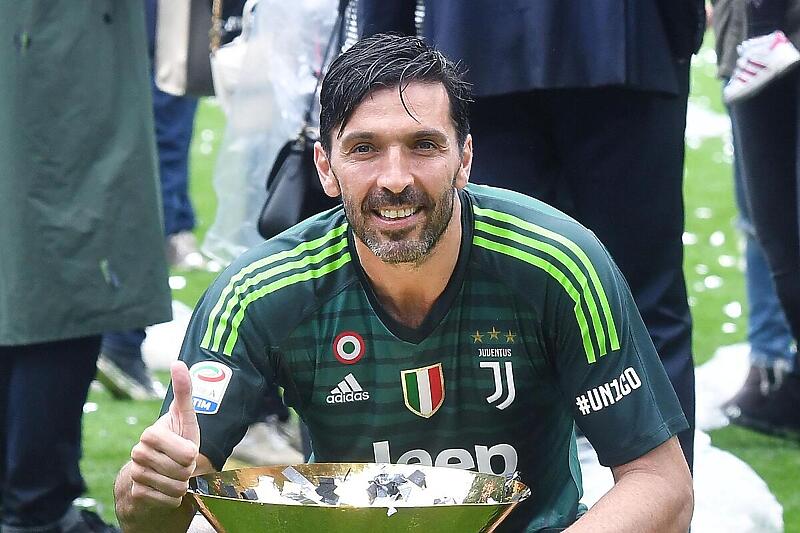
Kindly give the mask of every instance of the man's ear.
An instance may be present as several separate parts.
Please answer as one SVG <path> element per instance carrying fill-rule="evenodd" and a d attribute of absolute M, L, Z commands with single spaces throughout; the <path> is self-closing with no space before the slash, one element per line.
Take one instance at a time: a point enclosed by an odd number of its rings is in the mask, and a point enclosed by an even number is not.
<path fill-rule="evenodd" d="M 473 154 L 472 139 L 471 135 L 468 134 L 465 140 L 462 152 L 459 171 L 456 176 L 455 186 L 460 189 L 466 186 L 469 181 Z"/>
<path fill-rule="evenodd" d="M 329 196 L 334 198 L 339 196 L 341 192 L 338 182 L 332 170 L 330 160 L 320 142 L 318 140 L 314 146 L 314 161 L 323 190 Z"/>

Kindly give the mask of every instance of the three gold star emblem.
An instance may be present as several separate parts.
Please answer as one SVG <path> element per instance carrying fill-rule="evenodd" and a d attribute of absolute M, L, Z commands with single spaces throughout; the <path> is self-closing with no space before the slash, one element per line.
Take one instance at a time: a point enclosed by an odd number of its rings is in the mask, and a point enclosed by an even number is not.
<path fill-rule="evenodd" d="M 517 335 L 510 329 L 504 334 L 493 325 L 491 330 L 487 332 L 489 336 L 489 340 L 500 340 L 500 335 L 505 335 L 505 343 L 515 343 L 515 339 Z M 470 335 L 473 339 L 473 343 L 483 343 L 483 338 L 486 334 L 482 334 L 479 330 L 476 330 L 475 333 Z"/>

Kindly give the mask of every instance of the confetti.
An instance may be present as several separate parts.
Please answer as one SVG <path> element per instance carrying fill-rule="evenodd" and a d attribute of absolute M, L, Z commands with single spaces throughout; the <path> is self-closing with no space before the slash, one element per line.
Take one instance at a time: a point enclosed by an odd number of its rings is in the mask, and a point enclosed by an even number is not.
<path fill-rule="evenodd" d="M 738 318 L 742 316 L 742 306 L 739 302 L 735 301 L 727 304 L 723 307 L 723 311 L 728 317 L 733 318 Z"/>
<path fill-rule="evenodd" d="M 709 242 L 712 246 L 717 247 L 721 246 L 725 243 L 726 239 L 725 234 L 720 230 L 713 232 L 709 238 Z"/>

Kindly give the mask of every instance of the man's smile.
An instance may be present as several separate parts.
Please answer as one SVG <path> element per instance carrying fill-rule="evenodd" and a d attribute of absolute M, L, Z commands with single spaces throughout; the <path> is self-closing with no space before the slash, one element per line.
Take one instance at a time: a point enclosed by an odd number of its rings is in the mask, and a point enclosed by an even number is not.
<path fill-rule="evenodd" d="M 379 209 L 379 215 L 384 218 L 391 219 L 405 218 L 415 213 L 419 209 L 410 207 L 398 209 Z"/>

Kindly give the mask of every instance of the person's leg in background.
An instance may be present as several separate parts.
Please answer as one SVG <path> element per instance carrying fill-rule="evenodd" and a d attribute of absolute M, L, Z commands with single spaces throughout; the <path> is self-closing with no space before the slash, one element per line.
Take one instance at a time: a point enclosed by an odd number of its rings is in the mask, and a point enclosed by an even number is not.
<path fill-rule="evenodd" d="M 184 269 L 201 268 L 205 262 L 197 247 L 197 242 L 193 232 L 195 225 L 195 216 L 189 195 L 189 152 L 197 103 L 196 98 L 174 96 L 160 91 L 153 82 L 152 91 L 161 184 L 165 234 L 167 246 L 167 259 L 171 266 Z"/>
<path fill-rule="evenodd" d="M 292 416 L 290 411 L 283 401 L 277 386 L 272 386 L 265 392 L 260 412 L 255 420 L 251 422 L 247 432 L 239 444 L 233 450 L 230 457 L 254 466 L 274 464 L 295 464 L 305 462 L 311 453 L 307 430 L 303 422 Z"/>
<path fill-rule="evenodd" d="M 4 366 L 4 371 L 0 373 L 0 525 L 2 521 L 3 497 L 3 490 L 5 482 L 6 448 L 6 436 L 9 434 L 7 425 L 7 409 L 9 401 L 10 383 L 13 361 L 10 353 L 5 353 L 5 348 L 0 347 L 0 364 Z"/>
<path fill-rule="evenodd" d="M 800 72 L 795 71 L 772 83 L 756 96 L 736 103 L 731 108 L 743 172 L 744 189 L 757 237 L 764 251 L 780 302 L 795 341 L 800 337 L 800 166 L 800 121 Z M 800 412 L 796 409 L 800 400 L 800 367 L 795 356 L 793 368 L 784 374 L 776 374 L 775 382 L 765 401 L 753 406 L 743 406 L 728 413 L 734 423 L 771 433 L 800 435 Z"/>
<path fill-rule="evenodd" d="M 167 255 L 168 262 L 173 267 L 188 269 L 202 268 L 205 264 L 205 260 L 199 252 L 193 231 L 195 227 L 195 216 L 190 197 L 188 184 L 189 166 L 189 152 L 198 100 L 193 97 L 171 95 L 160 90 L 156 85 L 153 67 L 155 55 L 157 15 L 157 0 L 145 0 L 148 41 L 148 51 L 151 63 L 151 87 L 161 187 Z"/>
<path fill-rule="evenodd" d="M 119 332 L 111 332 L 103 335 L 100 355 L 97 362 L 97 379 L 116 399 L 149 400 L 162 400 L 166 394 L 166 389 L 162 383 L 153 378 L 145 364 L 142 352 L 142 344 L 146 336 L 144 329 Z"/>
<path fill-rule="evenodd" d="M 691 323 L 682 268 L 683 203 L 682 199 L 683 145 L 688 87 L 688 64 L 684 71 L 685 94 L 674 97 L 616 89 L 560 90 L 536 91 L 524 94 L 477 99 L 471 110 L 471 129 L 474 139 L 473 182 L 504 187 L 534 196 L 570 214 L 598 234 L 627 278 L 640 311 L 692 428 L 678 435 L 688 463 L 693 463 L 694 393 L 694 370 L 691 349 Z"/>
<path fill-rule="evenodd" d="M 670 95 L 611 87 L 557 92 L 550 107 L 556 115 L 558 157 L 563 161 L 561 178 L 574 205 L 574 217 L 594 231 L 610 252 L 629 284 L 638 308 L 691 427 L 677 436 L 691 469 L 693 462 L 695 399 L 694 366 L 691 341 L 692 325 L 683 271 L 683 247 L 684 215 L 683 192 L 684 138 L 688 92 L 689 64 L 675 64 L 677 77 L 681 82 L 681 94 Z"/>
<path fill-rule="evenodd" d="M 776 30 L 783 29 L 783 24 L 786 17 L 787 4 L 787 0 L 746 0 L 747 16 L 747 37 L 750 38 L 762 35 L 766 35 Z"/>
<path fill-rule="evenodd" d="M 3 432 L 5 450 L 2 483 L 2 533 L 64 533 L 96 531 L 86 524 L 94 524 L 98 531 L 116 531 L 102 524 L 95 514 L 74 509 L 71 502 L 86 490 L 79 466 L 81 455 L 81 419 L 90 384 L 95 372 L 95 364 L 100 344 L 100 336 L 23 346 L 0 347 L 0 357 L 6 374 L 0 381 L 0 391 L 4 392 L 5 414 Z"/>
<path fill-rule="evenodd" d="M 753 406 L 765 400 L 767 394 L 774 388 L 776 381 L 776 374 L 781 375 L 791 368 L 794 356 L 792 336 L 776 294 L 764 253 L 756 237 L 743 187 L 741 159 L 735 155 L 742 149 L 738 146 L 735 125 L 733 131 L 734 156 L 733 167 L 735 196 L 739 214 L 739 226 L 745 238 L 745 281 L 749 312 L 747 334 L 750 350 L 750 369 L 742 388 L 722 407 L 727 411 L 739 409 L 751 410 Z M 735 123 L 735 116 L 730 113 L 732 124 Z"/>

